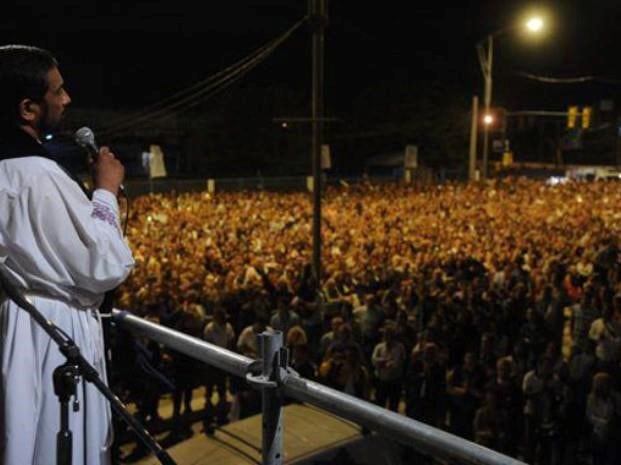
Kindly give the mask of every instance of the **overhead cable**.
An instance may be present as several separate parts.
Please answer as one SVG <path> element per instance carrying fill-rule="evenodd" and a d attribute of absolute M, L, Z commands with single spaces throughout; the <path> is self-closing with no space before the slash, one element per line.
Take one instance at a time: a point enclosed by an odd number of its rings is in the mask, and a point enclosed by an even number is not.
<path fill-rule="evenodd" d="M 608 84 L 621 85 L 621 80 L 617 80 L 599 77 L 597 76 L 582 76 L 567 78 L 560 78 L 543 76 L 522 72 L 517 72 L 518 75 L 529 79 L 534 80 L 545 83 L 556 84 L 576 84 L 588 82 L 599 82 Z"/>
<path fill-rule="evenodd" d="M 286 40 L 307 20 L 306 15 L 282 35 L 256 50 L 248 56 L 223 70 L 197 83 L 149 106 L 148 108 L 120 120 L 98 131 L 100 135 L 108 136 L 120 133 L 156 120 L 164 119 L 196 106 L 236 82 L 261 63 L 270 55 Z"/>

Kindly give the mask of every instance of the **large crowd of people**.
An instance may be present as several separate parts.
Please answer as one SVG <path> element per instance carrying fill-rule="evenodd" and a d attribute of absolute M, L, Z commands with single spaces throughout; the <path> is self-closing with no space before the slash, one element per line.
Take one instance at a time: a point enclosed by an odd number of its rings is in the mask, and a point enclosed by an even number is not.
<path fill-rule="evenodd" d="M 345 185 L 325 191 L 322 224 L 322 283 L 317 292 L 311 269 L 311 197 L 304 193 L 239 192 L 233 193 L 154 194 L 133 200 L 128 238 L 136 259 L 136 269 L 119 294 L 118 306 L 243 354 L 256 358 L 256 335 L 268 327 L 283 331 L 292 356 L 291 365 L 302 375 L 534 464 L 572 464 L 586 456 L 596 465 L 617 464 L 621 456 L 621 334 L 621 265 L 618 244 L 621 227 L 621 182 L 569 182 L 553 186 L 529 179 L 506 179 L 473 184 L 449 183 L 424 188 L 410 185 Z M 239 381 L 213 369 L 202 369 L 180 354 L 171 353 L 175 416 L 196 385 L 206 386 L 208 408 L 223 422 L 222 405 L 210 405 L 213 391 L 223 400 L 229 392 L 235 399 L 229 417 L 240 418 L 260 411 L 258 396 Z M 159 347 L 144 350 L 157 363 Z M 153 396 L 143 403 L 155 414 Z M 166 379 L 151 385 L 166 387 Z"/>

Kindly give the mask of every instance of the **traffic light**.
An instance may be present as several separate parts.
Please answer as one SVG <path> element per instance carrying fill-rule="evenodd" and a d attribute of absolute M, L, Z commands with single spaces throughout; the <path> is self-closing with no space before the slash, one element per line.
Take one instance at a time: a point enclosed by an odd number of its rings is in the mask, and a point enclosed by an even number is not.
<path fill-rule="evenodd" d="M 576 127 L 576 122 L 578 111 L 578 107 L 576 106 L 571 106 L 568 108 L 567 119 L 567 128 L 572 129 Z"/>
<path fill-rule="evenodd" d="M 589 128 L 591 123 L 592 107 L 588 106 L 584 106 L 582 110 L 582 128 L 585 129 Z"/>

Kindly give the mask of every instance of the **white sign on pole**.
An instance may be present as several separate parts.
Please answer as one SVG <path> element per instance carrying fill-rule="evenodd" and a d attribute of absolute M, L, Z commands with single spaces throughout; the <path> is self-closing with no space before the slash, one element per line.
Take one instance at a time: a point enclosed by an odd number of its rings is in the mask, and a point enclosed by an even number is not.
<path fill-rule="evenodd" d="M 159 145 L 150 145 L 149 173 L 149 178 L 154 178 L 167 177 L 167 173 L 164 161 L 164 154 Z"/>
<path fill-rule="evenodd" d="M 404 169 L 416 169 L 418 166 L 418 147 L 415 145 L 407 145 L 405 150 L 404 163 Z"/>
<path fill-rule="evenodd" d="M 321 151 L 321 169 L 326 170 L 332 169 L 331 158 L 330 145 L 326 144 L 322 144 Z"/>

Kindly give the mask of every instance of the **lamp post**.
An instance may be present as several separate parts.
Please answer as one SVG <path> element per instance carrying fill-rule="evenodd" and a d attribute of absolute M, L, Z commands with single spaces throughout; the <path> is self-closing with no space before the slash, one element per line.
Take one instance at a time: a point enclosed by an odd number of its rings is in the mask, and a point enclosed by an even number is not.
<path fill-rule="evenodd" d="M 476 45 L 478 59 L 484 79 L 484 120 L 482 170 L 482 179 L 486 179 L 488 175 L 489 137 L 489 132 L 493 119 L 490 114 L 490 110 L 492 99 L 493 75 L 494 38 L 512 30 L 514 28 L 505 28 L 488 35 Z M 540 16 L 535 16 L 528 19 L 525 23 L 525 27 L 529 33 L 538 33 L 544 28 L 544 21 Z"/>

